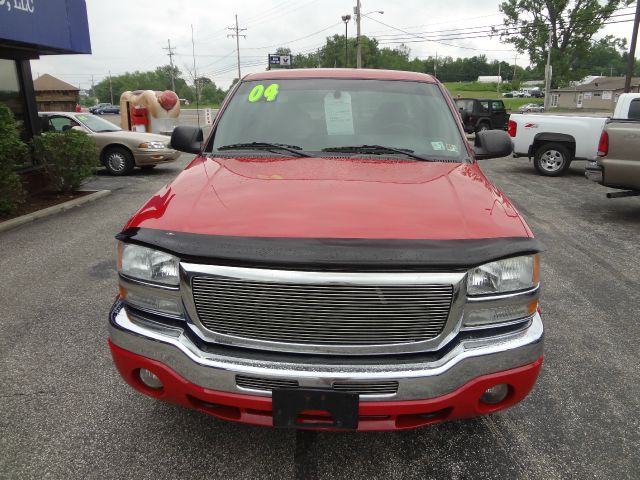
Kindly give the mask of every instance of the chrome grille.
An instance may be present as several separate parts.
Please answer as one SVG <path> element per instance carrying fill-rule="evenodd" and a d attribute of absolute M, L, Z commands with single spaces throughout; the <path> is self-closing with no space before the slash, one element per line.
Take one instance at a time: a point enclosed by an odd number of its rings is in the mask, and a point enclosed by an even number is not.
<path fill-rule="evenodd" d="M 453 296 L 453 286 L 444 284 L 390 285 L 292 283 L 261 281 L 218 276 L 194 276 L 192 280 L 193 299 L 198 317 L 203 326 L 214 333 L 260 341 L 305 345 L 354 346 L 388 345 L 418 342 L 434 339 L 443 331 L 448 318 Z"/>
<path fill-rule="evenodd" d="M 298 381 L 294 380 L 280 379 L 272 379 L 253 377 L 241 375 L 236 375 L 236 386 L 243 388 L 257 390 L 271 390 L 275 388 L 296 388 L 299 386 Z"/>
<path fill-rule="evenodd" d="M 332 388 L 336 390 L 363 395 L 385 395 L 396 394 L 398 389 L 398 381 L 380 381 L 378 382 L 334 382 Z"/>
<path fill-rule="evenodd" d="M 355 393 L 361 395 L 393 395 L 397 393 L 398 387 L 398 381 L 337 381 L 332 384 L 332 389 L 338 391 L 351 393 Z M 236 385 L 241 388 L 256 390 L 269 391 L 278 388 L 299 388 L 299 383 L 295 380 L 253 377 L 244 375 L 236 375 Z"/>

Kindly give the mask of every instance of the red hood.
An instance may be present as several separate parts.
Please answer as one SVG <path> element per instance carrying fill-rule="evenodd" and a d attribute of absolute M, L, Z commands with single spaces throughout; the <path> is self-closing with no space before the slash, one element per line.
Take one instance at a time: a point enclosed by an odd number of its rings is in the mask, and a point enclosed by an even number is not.
<path fill-rule="evenodd" d="M 266 237 L 429 239 L 464 239 L 532 236 L 529 229 L 504 194 L 490 183 L 476 164 L 332 158 L 197 158 L 176 179 L 156 194 L 129 222 L 126 227 L 139 227 L 214 235 Z"/>

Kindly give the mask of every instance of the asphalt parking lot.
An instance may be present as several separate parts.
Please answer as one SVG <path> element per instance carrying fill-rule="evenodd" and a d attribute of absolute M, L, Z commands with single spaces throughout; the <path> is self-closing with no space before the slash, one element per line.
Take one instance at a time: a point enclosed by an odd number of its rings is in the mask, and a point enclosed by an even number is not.
<path fill-rule="evenodd" d="M 542 260 L 543 291 L 542 304 L 546 330 L 546 356 L 541 376 L 531 396 L 514 408 L 491 416 L 433 426 L 414 431 L 391 433 L 325 433 L 277 430 L 228 423 L 140 395 L 124 384 L 112 364 L 107 344 L 107 313 L 116 292 L 114 235 L 150 195 L 176 175 L 189 159 L 185 154 L 178 162 L 120 179 L 100 174 L 88 186 L 113 189 L 112 196 L 0 235 L 0 386 L 0 479 L 139 478 L 165 479 L 186 478 L 305 478 L 396 479 L 405 478 L 586 479 L 636 479 L 640 470 L 640 355 L 640 257 L 637 250 L 640 231 L 640 198 L 606 200 L 606 189 L 583 179 L 581 162 L 576 162 L 566 177 L 552 179 L 538 176 L 526 159 L 488 160 L 482 164 L 489 177 L 507 193 L 548 249 Z"/>

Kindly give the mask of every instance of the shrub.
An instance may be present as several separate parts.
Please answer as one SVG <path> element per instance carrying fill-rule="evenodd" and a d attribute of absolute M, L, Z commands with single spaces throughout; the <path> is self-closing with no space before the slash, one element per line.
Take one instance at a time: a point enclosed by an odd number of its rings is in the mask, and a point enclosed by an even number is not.
<path fill-rule="evenodd" d="M 50 132 L 33 139 L 34 154 L 44 166 L 44 170 L 54 190 L 64 193 L 69 193 L 78 189 L 83 180 L 91 176 L 98 165 L 98 150 L 93 140 L 84 132 L 71 129 L 63 132 Z"/>
<path fill-rule="evenodd" d="M 24 193 L 22 186 L 20 177 L 15 171 L 15 165 L 23 163 L 28 154 L 27 146 L 20 140 L 13 114 L 9 108 L 0 103 L 0 216 L 6 216 L 14 214 L 17 208 L 24 200 Z"/>

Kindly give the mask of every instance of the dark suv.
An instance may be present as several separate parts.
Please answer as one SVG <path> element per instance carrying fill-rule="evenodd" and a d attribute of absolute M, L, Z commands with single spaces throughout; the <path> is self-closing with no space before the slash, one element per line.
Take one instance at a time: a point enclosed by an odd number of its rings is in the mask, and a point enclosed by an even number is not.
<path fill-rule="evenodd" d="M 506 130 L 508 125 L 509 115 L 502 100 L 492 99 L 479 99 L 461 98 L 456 100 L 456 103 L 461 115 L 465 130 L 468 133 L 494 129 L 495 130 Z"/>

